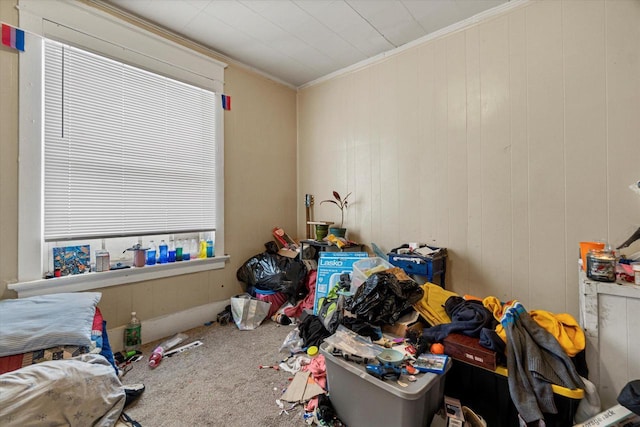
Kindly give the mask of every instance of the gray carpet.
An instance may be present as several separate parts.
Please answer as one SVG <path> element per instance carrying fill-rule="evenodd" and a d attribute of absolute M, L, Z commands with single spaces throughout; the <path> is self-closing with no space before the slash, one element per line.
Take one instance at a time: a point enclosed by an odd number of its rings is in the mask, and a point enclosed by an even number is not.
<path fill-rule="evenodd" d="M 254 426 L 269 427 L 306 426 L 303 416 L 304 411 L 300 405 L 288 413 L 280 415 L 280 409 L 275 402 L 282 394 L 293 375 L 281 370 L 259 369 L 258 365 L 275 365 L 287 355 L 278 351 L 287 335 L 295 326 L 281 326 L 267 319 L 260 327 L 251 331 L 241 331 L 232 323 L 221 327 L 217 322 L 209 326 L 202 326 L 185 332 L 189 337 L 181 345 L 197 340 L 203 341 L 203 345 L 163 360 L 155 370 L 147 366 L 148 357 L 159 342 L 143 345 L 144 359 L 133 364 L 133 368 L 122 379 L 123 384 L 144 383 L 147 388 L 138 401 L 124 411 L 144 427 L 173 426 Z"/>

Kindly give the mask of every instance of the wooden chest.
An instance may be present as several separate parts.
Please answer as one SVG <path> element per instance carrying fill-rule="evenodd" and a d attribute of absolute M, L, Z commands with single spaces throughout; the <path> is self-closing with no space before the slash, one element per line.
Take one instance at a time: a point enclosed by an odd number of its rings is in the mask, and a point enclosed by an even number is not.
<path fill-rule="evenodd" d="M 456 333 L 451 333 L 443 341 L 445 353 L 454 359 L 458 360 L 487 369 L 492 370 L 496 370 L 496 352 L 483 347 L 479 343 L 479 339 Z"/>

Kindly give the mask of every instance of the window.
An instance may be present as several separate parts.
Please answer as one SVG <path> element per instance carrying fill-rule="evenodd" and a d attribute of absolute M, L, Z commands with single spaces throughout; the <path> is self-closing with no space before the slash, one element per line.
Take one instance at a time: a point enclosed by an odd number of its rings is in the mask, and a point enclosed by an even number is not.
<path fill-rule="evenodd" d="M 113 261 L 133 256 L 123 250 L 137 242 L 144 244 L 151 240 L 215 238 L 216 259 L 206 265 L 161 269 L 136 279 L 109 280 L 106 286 L 221 267 L 224 262 L 223 216 L 223 139 L 221 99 L 224 64 L 81 4 L 66 3 L 55 5 L 44 2 L 23 0 L 29 13 L 21 17 L 29 48 L 20 58 L 20 211 L 18 261 L 19 282 L 38 281 L 52 266 L 52 247 L 91 244 L 91 262 L 96 249 L 109 249 Z"/>
<path fill-rule="evenodd" d="M 45 40 L 44 81 L 44 236 L 45 240 L 82 239 L 150 235 L 216 230 L 216 174 L 215 93 L 56 42 Z"/>

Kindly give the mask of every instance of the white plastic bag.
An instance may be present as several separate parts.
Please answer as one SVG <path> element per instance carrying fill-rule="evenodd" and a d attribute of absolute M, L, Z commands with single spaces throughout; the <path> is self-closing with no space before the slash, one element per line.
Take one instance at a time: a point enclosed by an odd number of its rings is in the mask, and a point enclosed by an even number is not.
<path fill-rule="evenodd" d="M 574 418 L 574 423 L 582 423 L 601 412 L 601 401 L 595 385 L 584 377 L 581 377 L 585 387 L 584 390 L 584 396 L 577 408 Z"/>
<path fill-rule="evenodd" d="M 279 352 L 284 353 L 295 354 L 303 351 L 303 341 L 299 334 L 298 328 L 296 328 L 290 332 L 285 338 L 281 346 Z"/>
<path fill-rule="evenodd" d="M 252 330 L 258 327 L 267 316 L 271 305 L 269 302 L 265 302 L 252 297 L 248 294 L 243 294 L 231 298 L 231 312 L 235 323 L 240 330 Z"/>
<path fill-rule="evenodd" d="M 341 325 L 339 325 L 334 334 L 324 339 L 324 341 L 327 345 L 339 350 L 345 355 L 361 357 L 362 358 L 374 359 L 385 349 L 382 346 L 372 343 L 370 337 L 364 337 Z"/>

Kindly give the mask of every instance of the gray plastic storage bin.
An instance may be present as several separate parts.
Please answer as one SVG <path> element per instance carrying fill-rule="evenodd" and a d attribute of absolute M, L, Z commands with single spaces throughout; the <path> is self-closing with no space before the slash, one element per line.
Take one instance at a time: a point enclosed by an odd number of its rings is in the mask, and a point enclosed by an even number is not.
<path fill-rule="evenodd" d="M 423 373 L 417 376 L 417 382 L 410 383 L 403 375 L 400 380 L 409 385 L 405 387 L 398 385 L 396 381 L 383 381 L 366 372 L 365 365 L 357 364 L 329 354 L 326 350 L 326 342 L 320 346 L 321 353 L 325 356 L 329 396 L 340 420 L 350 427 L 428 427 L 437 411 L 442 407 L 446 374 Z M 447 372 L 452 364 L 450 359 L 447 368 Z"/>

